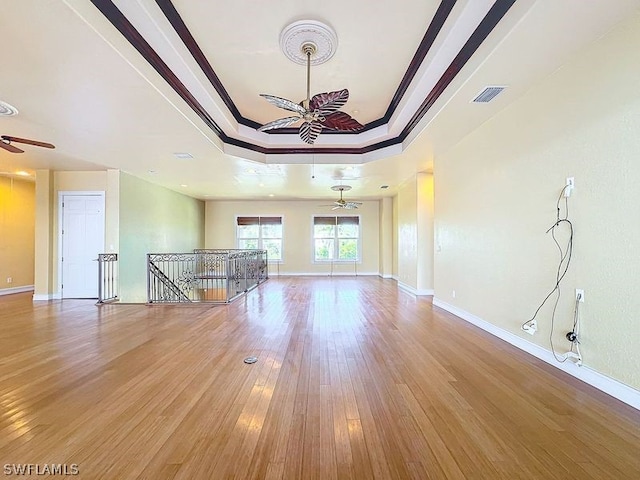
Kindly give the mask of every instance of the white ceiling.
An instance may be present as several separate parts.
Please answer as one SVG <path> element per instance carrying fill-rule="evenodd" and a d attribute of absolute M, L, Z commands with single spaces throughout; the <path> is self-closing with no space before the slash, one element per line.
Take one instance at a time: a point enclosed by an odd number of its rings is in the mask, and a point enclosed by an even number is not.
<path fill-rule="evenodd" d="M 445 150 L 563 64 L 577 50 L 592 42 L 640 7 L 639 0 L 517 0 L 402 143 L 367 155 L 325 154 L 265 155 L 225 144 L 89 0 L 4 0 L 0 24 L 0 41 L 4 47 L 0 75 L 0 99 L 19 108 L 19 116 L 0 118 L 0 134 L 31 138 L 56 144 L 55 151 L 25 145 L 25 154 L 12 154 L 0 149 L 0 173 L 45 168 L 64 170 L 96 170 L 115 167 L 152 182 L 200 198 L 334 198 L 330 186 L 342 181 L 352 186 L 350 198 L 369 199 L 394 194 L 401 183 L 416 172 L 431 170 L 434 156 Z M 243 117 L 263 123 L 284 115 L 257 95 L 265 92 L 299 101 L 305 94 L 305 68 L 288 61 L 279 50 L 278 37 L 283 27 L 296 19 L 317 19 L 332 25 L 340 39 L 336 55 L 328 63 L 312 68 L 312 93 L 349 87 L 352 96 L 343 109 L 365 124 L 383 116 L 440 2 L 433 0 L 362 0 L 317 2 L 293 0 L 278 2 L 173 0 L 173 4 Z M 295 135 L 266 135 L 238 123 L 153 0 L 118 0 L 114 2 L 228 136 L 261 146 L 306 147 Z M 321 135 L 315 149 L 371 145 L 380 139 L 393 138 L 400 132 L 495 1 L 491 0 L 458 0 L 388 125 L 357 135 Z M 485 85 L 507 85 L 508 89 L 487 105 L 468 103 Z M 173 156 L 177 152 L 189 152 L 194 158 L 182 161 Z"/>

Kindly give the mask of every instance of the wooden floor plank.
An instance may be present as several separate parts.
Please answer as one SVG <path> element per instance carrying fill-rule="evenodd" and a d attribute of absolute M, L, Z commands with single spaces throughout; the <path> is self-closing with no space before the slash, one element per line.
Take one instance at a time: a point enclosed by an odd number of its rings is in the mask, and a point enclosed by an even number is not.
<path fill-rule="evenodd" d="M 436 307 L 426 298 L 416 298 L 397 288 L 395 281 L 369 277 L 307 278 L 273 278 L 230 305 L 194 306 L 94 305 L 92 301 L 69 300 L 33 303 L 28 293 L 0 297 L 0 464 L 78 463 L 81 479 L 348 479 L 635 479 L 640 478 L 640 413 Z M 253 366 L 242 362 L 246 356 L 259 357 Z"/>

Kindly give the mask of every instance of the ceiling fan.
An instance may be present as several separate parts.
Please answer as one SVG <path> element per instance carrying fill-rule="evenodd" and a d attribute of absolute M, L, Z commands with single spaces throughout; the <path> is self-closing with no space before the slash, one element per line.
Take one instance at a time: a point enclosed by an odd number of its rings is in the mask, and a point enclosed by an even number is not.
<path fill-rule="evenodd" d="M 51 149 L 55 148 L 54 144 L 16 137 L 5 135 L 0 135 L 0 147 L 12 153 L 22 153 L 25 151 L 11 144 L 13 143 L 19 143 L 37 146 Z"/>
<path fill-rule="evenodd" d="M 313 144 L 323 128 L 341 131 L 356 132 L 365 127 L 348 114 L 337 110 L 346 103 L 349 97 L 348 89 L 317 94 L 310 98 L 310 76 L 311 56 L 316 53 L 317 48 L 315 43 L 308 41 L 301 46 L 302 53 L 306 56 L 307 74 L 307 94 L 306 99 L 298 103 L 273 95 L 261 94 L 268 102 L 280 108 L 296 113 L 298 115 L 281 118 L 264 125 L 257 130 L 264 131 L 287 127 L 303 119 L 303 122 L 299 129 L 299 137 L 308 144 Z"/>
<path fill-rule="evenodd" d="M 320 205 L 323 206 L 331 206 L 332 210 L 345 209 L 356 209 L 363 204 L 361 202 L 347 201 L 343 199 L 343 192 L 351 190 L 352 187 L 347 185 L 338 185 L 330 187 L 334 191 L 340 191 L 340 198 L 331 205 Z"/>

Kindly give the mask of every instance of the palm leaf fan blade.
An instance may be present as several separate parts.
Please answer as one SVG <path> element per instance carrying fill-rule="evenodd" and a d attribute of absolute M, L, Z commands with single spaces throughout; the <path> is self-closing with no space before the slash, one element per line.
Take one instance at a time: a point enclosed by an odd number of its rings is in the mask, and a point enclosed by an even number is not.
<path fill-rule="evenodd" d="M 299 132 L 300 138 L 304 141 L 309 144 L 313 144 L 318 136 L 322 129 L 322 126 L 319 122 L 314 121 L 310 122 L 304 122 L 301 126 Z"/>
<path fill-rule="evenodd" d="M 337 110 L 347 103 L 349 96 L 348 89 L 342 89 L 342 90 L 331 92 L 317 94 L 313 96 L 310 102 L 309 107 L 311 111 L 318 110 L 321 115 L 327 115 Z"/>
<path fill-rule="evenodd" d="M 279 97 L 271 95 L 265 94 L 259 94 L 264 98 L 270 103 L 275 106 L 283 109 L 299 113 L 299 114 L 303 115 L 306 111 L 304 107 L 292 101 Z"/>
<path fill-rule="evenodd" d="M 323 127 L 328 128 L 333 130 L 346 131 L 358 131 L 365 127 L 352 117 L 344 112 L 333 112 L 325 117 L 325 119 L 323 123 Z"/>
<path fill-rule="evenodd" d="M 265 131 L 273 129 L 281 128 L 285 128 L 301 119 L 301 117 L 295 116 L 287 117 L 278 119 L 263 125 L 262 127 L 258 128 L 258 131 Z"/>

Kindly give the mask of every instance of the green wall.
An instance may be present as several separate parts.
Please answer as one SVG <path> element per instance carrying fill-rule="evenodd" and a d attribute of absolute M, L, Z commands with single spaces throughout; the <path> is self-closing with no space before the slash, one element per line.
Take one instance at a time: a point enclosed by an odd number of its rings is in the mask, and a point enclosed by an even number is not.
<path fill-rule="evenodd" d="M 146 302 L 146 253 L 190 252 L 195 248 L 204 248 L 205 207 L 203 202 L 150 183 L 125 173 L 121 173 L 120 184 L 120 249 L 119 268 L 120 296 L 122 302 Z"/>

